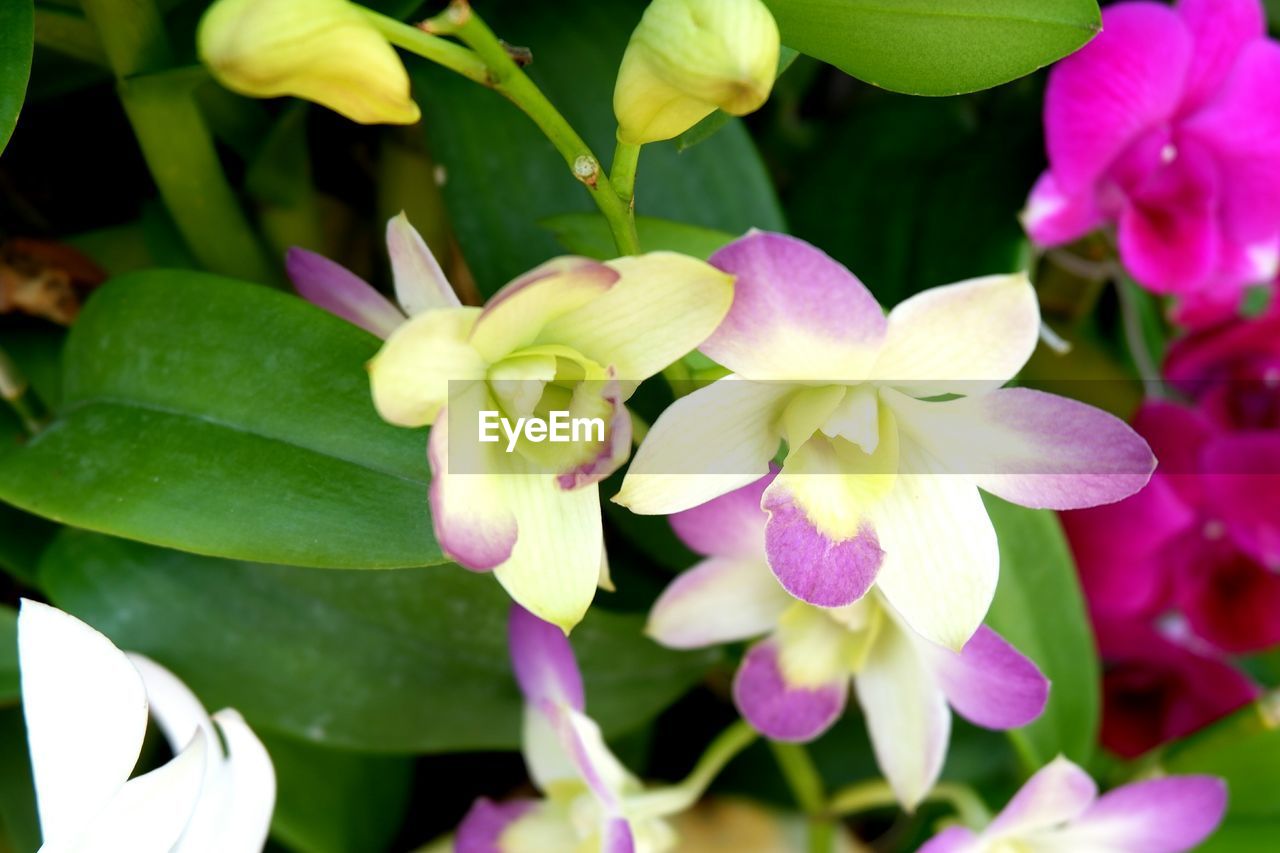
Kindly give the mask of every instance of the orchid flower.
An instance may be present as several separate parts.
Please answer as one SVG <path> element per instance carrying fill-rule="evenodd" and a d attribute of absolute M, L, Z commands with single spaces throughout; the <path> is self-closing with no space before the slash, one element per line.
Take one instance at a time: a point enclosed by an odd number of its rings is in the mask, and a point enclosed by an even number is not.
<path fill-rule="evenodd" d="M 125 654 L 90 626 L 48 605 L 23 600 L 18 619 L 18 641 L 23 703 L 44 853 L 254 853 L 265 845 L 275 798 L 275 775 L 268 753 L 237 712 L 226 708 L 210 717 L 193 694 L 174 675 L 143 656 Z M 160 767 L 130 780 L 143 744 L 150 709 L 176 756 Z"/>
<path fill-rule="evenodd" d="M 568 632 L 583 616 L 599 582 L 608 585 L 597 483 L 618 468 L 630 453 L 631 425 L 625 402 L 638 384 L 699 345 L 725 316 L 732 298 L 732 278 L 700 261 L 665 251 L 603 262 L 574 257 L 553 259 L 507 285 L 482 308 L 462 307 L 425 244 L 401 216 L 387 226 L 398 300 L 408 318 L 356 276 L 315 255 L 295 249 L 289 265 L 296 284 L 306 298 L 388 339 L 369 366 L 375 405 L 385 420 L 406 427 L 432 426 L 427 453 L 433 476 L 429 497 L 436 536 L 446 554 L 467 569 L 492 572 L 516 602 Z M 478 441 L 481 413 L 493 411 L 512 419 L 546 415 L 555 409 L 608 424 L 595 439 L 553 444 L 522 437 L 516 447 Z"/>
<path fill-rule="evenodd" d="M 523 750 L 528 772 L 545 797 L 496 803 L 484 798 L 477 800 L 455 833 L 455 853 L 541 853 L 552 850 L 610 853 L 659 853 L 674 847 L 675 834 L 663 817 L 685 809 L 694 799 L 675 789 L 645 793 L 642 785 L 609 751 L 595 722 L 586 716 L 582 678 L 568 640 L 559 629 L 513 604 L 509 619 L 509 644 L 514 671 L 525 700 Z"/>
<path fill-rule="evenodd" d="M 1023 220 L 1032 240 L 1047 246 L 1065 244 L 1107 224 L 1117 225 L 1120 256 L 1131 275 L 1151 290 L 1185 296 L 1184 320 L 1198 323 L 1236 310 L 1245 284 L 1271 281 L 1280 267 L 1280 45 L 1266 38 L 1265 13 L 1260 0 L 1179 0 L 1173 8 L 1156 2 L 1123 2 L 1103 10 L 1103 32 L 1083 49 L 1059 62 L 1050 72 L 1044 114 L 1050 167 L 1033 189 Z"/>
<path fill-rule="evenodd" d="M 731 311 L 701 350 L 734 373 L 673 403 L 650 429 L 615 500 L 641 514 L 673 514 L 760 479 L 785 438 L 787 453 L 781 472 L 763 493 L 766 554 L 771 569 L 788 593 L 811 605 L 841 609 L 861 599 L 875 584 L 893 611 L 923 639 L 959 651 L 977 630 L 994 594 L 998 570 L 997 538 L 978 491 L 979 487 L 1023 506 L 1063 509 L 1108 503 L 1132 494 L 1147 482 L 1155 463 L 1147 445 L 1121 420 L 1087 405 L 1030 389 L 1000 389 L 1027 361 L 1038 340 L 1039 314 L 1034 290 L 1024 274 L 987 277 L 925 291 L 898 305 L 887 318 L 870 293 L 849 271 L 807 243 L 784 235 L 754 232 L 719 251 L 710 263 L 737 277 Z"/>
<path fill-rule="evenodd" d="M 921 848 L 920 853 L 1004 853 L 1008 851 L 1089 851 L 1093 853 L 1177 853 L 1192 849 L 1208 837 L 1220 823 L 1226 809 L 1227 786 L 1217 777 L 1188 775 L 1152 779 L 1121 786 L 1099 797 L 1096 784 L 1081 768 L 1061 756 L 1037 772 L 980 834 L 964 827 L 952 827 L 935 836 Z"/>
<path fill-rule="evenodd" d="M 654 604 L 647 630 L 660 644 L 675 648 L 693 648 L 769 635 L 748 651 L 735 677 L 733 693 L 740 712 L 760 733 L 779 741 L 809 741 L 826 731 L 844 710 L 851 679 L 866 720 L 877 760 L 899 801 L 913 809 L 936 783 L 946 755 L 951 718 L 949 707 L 979 726 L 1003 730 L 1024 725 L 1038 717 L 1045 705 L 1049 685 L 1036 666 L 984 625 L 959 652 L 929 642 L 910 629 L 876 590 L 849 605 L 828 610 L 796 601 L 779 586 L 766 560 L 766 513 L 760 509 L 761 500 L 777 473 L 669 519 L 679 538 L 706 558 L 673 582 Z"/>

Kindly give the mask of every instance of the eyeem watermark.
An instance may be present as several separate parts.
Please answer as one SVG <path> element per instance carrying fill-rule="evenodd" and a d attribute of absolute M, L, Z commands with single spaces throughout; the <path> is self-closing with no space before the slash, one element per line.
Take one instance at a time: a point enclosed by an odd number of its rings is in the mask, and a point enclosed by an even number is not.
<path fill-rule="evenodd" d="M 605 423 L 602 418 L 572 417 L 568 411 L 554 410 L 549 412 L 549 418 L 533 417 L 519 417 L 513 422 L 495 410 L 481 410 L 478 414 L 478 440 L 483 443 L 498 443 L 502 436 L 506 437 L 506 453 L 513 453 L 521 437 L 536 444 L 545 441 L 556 443 L 591 441 L 603 442 L 605 437 Z"/>

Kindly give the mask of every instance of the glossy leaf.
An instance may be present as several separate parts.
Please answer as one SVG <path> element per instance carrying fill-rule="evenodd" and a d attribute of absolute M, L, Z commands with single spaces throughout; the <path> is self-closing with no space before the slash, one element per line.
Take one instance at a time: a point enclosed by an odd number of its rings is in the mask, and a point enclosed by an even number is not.
<path fill-rule="evenodd" d="M 425 432 L 397 429 L 380 420 L 372 407 L 363 366 L 379 347 L 376 338 L 292 296 L 252 285 L 192 272 L 156 271 L 122 276 L 96 293 L 66 343 L 62 416 L 29 443 L 0 449 L 0 499 L 57 521 L 161 545 L 226 557 L 320 567 L 384 568 L 438 564 L 444 561 L 433 539 L 426 501 Z"/>
<path fill-rule="evenodd" d="M 642 251 L 669 250 L 705 259 L 738 236 L 723 231 L 650 217 L 637 217 L 637 229 Z M 542 221 L 542 225 L 551 230 L 557 240 L 567 252 L 604 260 L 616 257 L 617 251 L 607 224 L 601 215 L 589 213 L 572 213 L 550 217 Z"/>
<path fill-rule="evenodd" d="M 1026 75 L 1077 50 L 1102 29 L 1096 0 L 766 0 L 778 23 L 784 44 L 829 63 L 860 79 L 889 90 L 918 95 L 950 95 L 986 89 Z"/>
<path fill-rule="evenodd" d="M 0 153 L 4 150 L 14 130 L 25 96 L 30 72 L 34 46 L 33 0 L 6 0 L 0 7 Z"/>
<path fill-rule="evenodd" d="M 492 578 L 449 566 L 391 572 L 321 571 L 204 558 L 70 530 L 60 535 L 44 558 L 40 576 L 53 602 L 105 632 L 123 648 L 144 652 L 174 670 L 212 708 L 236 706 L 251 724 L 330 746 L 380 752 L 427 752 L 514 748 L 518 745 L 521 699 L 508 665 L 505 628 L 509 599 Z M 574 631 L 572 638 L 583 668 L 591 713 L 611 736 L 640 725 L 681 696 L 717 657 L 714 653 L 678 653 L 661 648 L 642 635 L 642 617 L 610 614 L 596 609 Z"/>
<path fill-rule="evenodd" d="M 423 128 L 433 154 L 444 169 L 443 193 L 457 238 L 482 293 L 490 294 L 514 277 L 563 250 L 538 222 L 555 214 L 596 211 L 586 191 L 574 180 L 563 160 L 525 115 L 500 96 L 439 68 L 416 64 L 413 72 L 424 114 Z M 645 7 L 643 0 L 558 0 L 552 15 L 540 4 L 509 0 L 486 7 L 485 16 L 506 42 L 530 47 L 535 60 L 527 72 L 583 136 L 606 169 L 615 145 L 616 126 L 611 105 L 613 84 L 624 48 Z M 783 221 L 768 177 L 746 130 L 736 119 L 704 144 L 680 154 L 673 143 L 646 145 L 640 159 L 635 203 L 640 214 L 740 233 L 751 227 L 782 231 Z"/>
<path fill-rule="evenodd" d="M 1000 581 L 986 622 L 1037 664 L 1051 683 L 1048 704 L 1041 718 L 1028 726 L 1010 733 L 1028 765 L 1036 769 L 1061 753 L 1080 764 L 1089 762 L 1096 741 L 1100 708 L 1097 655 L 1070 551 L 1056 516 L 1050 511 L 1025 509 L 984 494 L 986 505 L 996 529 L 1000 550 Z"/>
<path fill-rule="evenodd" d="M 278 735 L 262 735 L 277 775 L 277 799 L 272 821 L 271 835 L 297 853 L 377 853 L 387 850 L 395 836 L 408 805 L 413 768 L 411 759 L 395 756 L 378 756 L 325 748 Z"/>

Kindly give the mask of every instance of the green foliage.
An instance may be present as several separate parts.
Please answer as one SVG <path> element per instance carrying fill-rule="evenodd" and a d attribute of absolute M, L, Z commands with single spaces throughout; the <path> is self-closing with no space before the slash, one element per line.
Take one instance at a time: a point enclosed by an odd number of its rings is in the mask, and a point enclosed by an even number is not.
<path fill-rule="evenodd" d="M 1077 50 L 1102 29 L 1096 0 L 766 0 L 779 24 L 785 44 L 830 63 L 860 79 L 889 90 L 918 95 L 952 95 L 993 87 L 1027 74 Z"/>
<path fill-rule="evenodd" d="M 33 0 L 6 0 L 0 7 L 0 153 L 4 150 L 13 132 L 25 98 L 33 54 L 34 34 Z"/>
<path fill-rule="evenodd" d="M 1026 509 L 983 495 L 999 539 L 1001 561 L 999 586 L 986 622 L 1038 665 L 1051 683 L 1049 702 L 1041 718 L 1011 734 L 1029 769 L 1037 768 L 1060 754 L 1087 766 L 1095 750 L 1100 712 L 1100 675 L 1096 652 L 1072 558 L 1056 516 L 1052 512 Z"/>
<path fill-rule="evenodd" d="M 16 703 L 20 697 L 20 690 L 17 651 L 17 610 L 0 604 L 0 706 Z"/>
<path fill-rule="evenodd" d="M 0 450 L 0 499 L 64 523 L 162 545 L 225 557 L 323 567 L 376 568 L 430 565 L 444 562 L 433 538 L 426 503 L 425 433 L 388 426 L 373 410 L 363 365 L 377 351 L 377 339 L 299 299 L 263 288 L 198 273 L 156 270 L 120 278 L 101 290 L 86 309 L 66 345 L 64 408 L 59 419 L 30 443 Z"/>
<path fill-rule="evenodd" d="M 637 217 L 636 222 L 641 248 L 645 251 L 667 250 L 705 259 L 738 236 L 723 231 L 650 217 Z M 541 223 L 552 232 L 559 243 L 571 253 L 604 260 L 617 255 L 607 223 L 600 215 L 589 213 L 573 213 L 549 217 Z"/>
<path fill-rule="evenodd" d="M 453 227 L 482 293 L 490 294 L 514 277 L 562 251 L 538 222 L 558 214 L 595 210 L 585 190 L 572 179 L 563 162 L 530 121 L 500 97 L 436 67 L 414 66 L 415 88 L 423 94 L 424 127 L 430 149 L 445 171 L 443 191 Z M 615 125 L 611 106 L 613 81 L 625 44 L 645 5 L 638 0 L 559 0 L 552 15 L 540 4 L 504 2 L 485 14 L 501 24 L 501 35 L 510 43 L 531 46 L 535 57 L 528 73 L 579 131 L 606 167 L 614 146 Z M 780 231 L 784 224 L 769 180 L 745 129 L 735 119 L 713 138 L 681 154 L 671 142 L 645 146 L 640 158 L 637 209 L 642 214 L 739 234 L 751 227 Z"/>
<path fill-rule="evenodd" d="M 102 630 L 122 648 L 147 654 L 176 672 L 211 708 L 236 707 L 252 725 L 331 746 L 379 752 L 427 752 L 517 748 L 522 703 L 508 664 L 505 623 L 510 600 L 491 577 L 448 566 L 391 572 L 323 571 L 210 559 L 70 530 L 60 535 L 41 563 L 41 580 L 55 604 Z M 717 658 L 714 652 L 682 653 L 663 649 L 641 634 L 642 618 L 594 610 L 572 634 L 587 686 L 588 708 L 609 735 L 638 727 L 683 694 Z"/>

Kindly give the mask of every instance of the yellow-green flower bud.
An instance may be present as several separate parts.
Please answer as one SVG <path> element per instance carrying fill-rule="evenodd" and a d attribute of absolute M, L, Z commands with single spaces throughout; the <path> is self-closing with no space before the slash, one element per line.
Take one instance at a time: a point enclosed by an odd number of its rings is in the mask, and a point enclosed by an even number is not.
<path fill-rule="evenodd" d="M 671 138 L 685 131 L 716 109 L 738 116 L 758 109 L 769 95 L 776 74 L 780 45 L 778 28 L 763 0 L 653 0 L 634 32 L 622 60 L 614 95 L 614 107 L 619 123 L 618 138 L 625 143 L 638 144 Z"/>
<path fill-rule="evenodd" d="M 411 98 L 408 74 L 397 53 L 358 8 L 345 0 L 219 0 L 206 12 L 198 31 L 199 56 L 223 86 L 253 97 L 297 96 L 323 105 L 359 123 L 411 124 L 420 118 L 419 108 Z"/>

